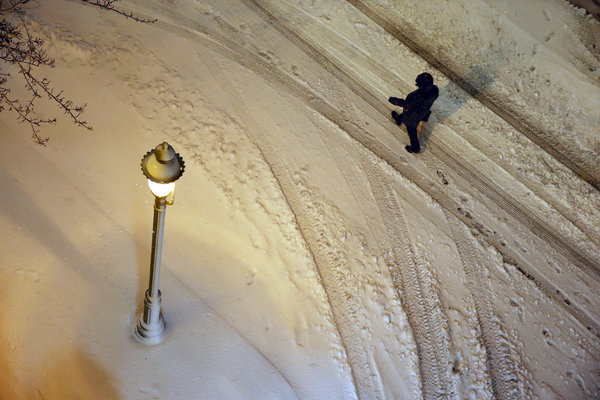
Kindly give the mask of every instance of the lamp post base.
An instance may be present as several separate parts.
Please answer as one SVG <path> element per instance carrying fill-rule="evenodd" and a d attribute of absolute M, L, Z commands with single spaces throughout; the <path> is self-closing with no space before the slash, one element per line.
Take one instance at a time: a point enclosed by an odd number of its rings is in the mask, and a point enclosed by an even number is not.
<path fill-rule="evenodd" d="M 163 316 L 160 309 L 161 305 L 161 294 L 158 290 L 158 297 L 150 297 L 148 290 L 145 295 L 143 314 L 142 312 L 139 317 L 134 332 L 134 339 L 138 342 L 145 345 L 153 345 L 162 342 L 165 336 L 165 325 Z"/>

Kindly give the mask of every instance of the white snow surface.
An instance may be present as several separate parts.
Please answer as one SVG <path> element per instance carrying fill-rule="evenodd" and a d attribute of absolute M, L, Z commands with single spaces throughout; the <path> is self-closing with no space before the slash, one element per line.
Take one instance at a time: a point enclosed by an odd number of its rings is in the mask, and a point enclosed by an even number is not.
<path fill-rule="evenodd" d="M 87 102 L 85 118 L 94 128 L 90 133 L 75 126 L 50 103 L 39 103 L 41 116 L 59 115 L 58 122 L 41 132 L 51 138 L 45 149 L 31 142 L 29 127 L 18 123 L 8 111 L 1 113 L 0 202 L 0 399 L 598 399 L 600 395 L 600 24 L 581 10 L 559 0 L 342 1 L 238 0 L 127 0 L 121 7 L 157 22 L 143 25 L 75 0 L 48 0 L 29 5 L 26 16 L 32 32 L 45 38 L 57 67 L 41 71 L 70 98 Z M 168 207 L 160 285 L 168 333 L 164 343 L 146 348 L 131 338 L 148 282 L 153 199 L 140 170 L 140 157 L 165 139 L 185 158 L 186 169 L 176 188 L 175 203 Z M 430 71 L 441 91 L 429 122 L 419 129 L 425 150 L 418 155 L 404 152 L 408 136 L 390 118 L 389 96 L 403 97 L 414 89 L 415 76 Z M 17 81 L 13 94 L 24 90 Z"/>

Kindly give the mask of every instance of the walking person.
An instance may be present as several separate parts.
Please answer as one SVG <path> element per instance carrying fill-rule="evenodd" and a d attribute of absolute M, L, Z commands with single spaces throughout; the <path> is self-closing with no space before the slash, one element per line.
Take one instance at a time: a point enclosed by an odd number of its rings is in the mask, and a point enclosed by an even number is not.
<path fill-rule="evenodd" d="M 418 89 L 412 92 L 404 99 L 395 97 L 391 97 L 387 100 L 392 104 L 403 108 L 403 112 L 399 113 L 394 110 L 391 114 L 395 122 L 399 127 L 403 122 L 406 127 L 410 140 L 410 145 L 405 147 L 409 153 L 416 153 L 420 152 L 420 145 L 417 132 L 417 127 L 421 121 L 427 122 L 431 113 L 431 106 L 437 98 L 439 94 L 439 89 L 433 82 L 433 78 L 431 74 L 425 72 L 418 75 L 416 79 L 416 84 Z"/>

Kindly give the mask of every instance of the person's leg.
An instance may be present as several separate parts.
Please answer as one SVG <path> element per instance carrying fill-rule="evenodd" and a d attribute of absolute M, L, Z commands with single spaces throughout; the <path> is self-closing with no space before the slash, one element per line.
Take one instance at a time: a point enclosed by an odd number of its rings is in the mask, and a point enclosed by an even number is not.
<path fill-rule="evenodd" d="M 394 120 L 398 126 L 402 124 L 403 120 L 403 114 L 401 114 L 397 112 L 395 110 L 391 112 L 391 114 Z"/>
<path fill-rule="evenodd" d="M 416 153 L 420 151 L 420 144 L 418 139 L 417 128 L 416 126 L 406 126 L 409 137 L 411 142 L 410 146 L 407 146 L 407 151 Z"/>

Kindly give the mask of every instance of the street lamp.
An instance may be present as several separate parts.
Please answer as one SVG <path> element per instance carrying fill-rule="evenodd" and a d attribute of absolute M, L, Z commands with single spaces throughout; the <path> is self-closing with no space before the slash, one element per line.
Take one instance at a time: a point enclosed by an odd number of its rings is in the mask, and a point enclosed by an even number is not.
<path fill-rule="evenodd" d="M 164 339 L 165 325 L 161 310 L 161 293 L 158 288 L 162 248 L 162 243 L 166 206 L 172 204 L 175 182 L 184 172 L 185 165 L 182 158 L 167 142 L 163 142 L 150 151 L 142 158 L 141 165 L 142 172 L 148 179 L 148 184 L 155 197 L 153 225 L 152 248 L 149 281 L 149 287 L 145 294 L 144 305 L 144 310 L 139 316 L 133 337 L 140 343 L 148 345 L 160 343 Z"/>

